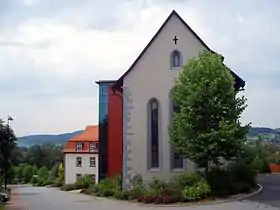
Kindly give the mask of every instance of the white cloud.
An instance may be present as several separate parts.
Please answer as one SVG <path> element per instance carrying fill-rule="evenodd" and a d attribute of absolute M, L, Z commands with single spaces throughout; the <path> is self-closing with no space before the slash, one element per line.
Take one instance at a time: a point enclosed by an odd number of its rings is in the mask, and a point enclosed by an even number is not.
<path fill-rule="evenodd" d="M 249 107 L 244 116 L 244 121 L 250 121 L 257 125 L 268 125 L 274 127 L 278 126 L 277 105 L 280 101 L 273 95 L 280 92 L 277 86 L 272 87 L 262 76 L 274 74 L 278 77 L 279 55 L 279 32 L 276 28 L 277 24 L 276 11 L 269 11 L 267 7 L 238 1 L 234 3 L 229 1 L 224 2 L 216 1 L 209 3 L 205 1 L 154 0 L 110 2 L 104 1 L 97 5 L 94 1 L 60 1 L 61 6 L 65 3 L 65 7 L 54 7 L 53 1 L 43 2 L 26 0 L 24 8 L 21 4 L 18 15 L 14 11 L 6 12 L 5 20 L 11 20 L 10 28 L 3 27 L 0 34 L 0 73 L 2 94 L 6 103 L 0 105 L 2 117 L 9 113 L 14 115 L 16 119 L 13 123 L 19 136 L 30 133 L 69 131 L 81 129 L 88 123 L 97 123 L 97 86 L 91 81 L 101 79 L 116 79 L 127 70 L 172 10 L 175 9 L 209 46 L 226 57 L 226 63 L 246 80 L 247 85 L 245 94 L 248 98 Z M 0 21 L 0 25 L 7 26 L 7 22 Z M 264 12 L 260 13 L 259 8 L 264 8 Z"/>

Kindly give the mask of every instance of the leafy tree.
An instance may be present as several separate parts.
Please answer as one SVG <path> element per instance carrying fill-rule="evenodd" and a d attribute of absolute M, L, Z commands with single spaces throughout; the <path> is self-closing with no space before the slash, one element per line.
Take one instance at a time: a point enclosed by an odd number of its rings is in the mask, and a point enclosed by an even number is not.
<path fill-rule="evenodd" d="M 23 178 L 25 183 L 29 183 L 31 180 L 33 176 L 33 167 L 30 165 L 26 165 L 23 170 Z"/>
<path fill-rule="evenodd" d="M 44 180 L 48 179 L 49 175 L 49 172 L 46 166 L 41 167 L 38 171 L 38 178 L 42 180 Z"/>
<path fill-rule="evenodd" d="M 241 114 L 246 107 L 246 99 L 243 97 L 238 97 L 234 87 L 234 79 L 229 70 L 224 64 L 220 55 L 205 51 L 196 58 L 190 59 L 179 75 L 174 81 L 174 85 L 171 91 L 171 98 L 176 106 L 178 106 L 178 111 L 175 115 L 170 130 L 171 143 L 173 144 L 175 152 L 184 156 L 195 162 L 206 161 L 206 171 L 208 168 L 208 162 L 210 161 L 216 165 L 220 164 L 220 157 L 229 160 L 237 155 L 240 151 L 248 131 L 249 125 L 242 126 L 239 120 Z"/>
<path fill-rule="evenodd" d="M 37 175 L 38 171 L 38 167 L 35 165 L 32 166 L 32 171 L 33 175 Z"/>
<path fill-rule="evenodd" d="M 4 178 L 5 189 L 7 186 L 7 178 L 8 172 L 12 165 L 12 152 L 16 145 L 16 138 L 14 133 L 10 126 L 4 124 L 3 120 L 0 120 L 0 168 L 1 172 L 0 176 L 1 176 L 1 182 L 3 178 Z"/>

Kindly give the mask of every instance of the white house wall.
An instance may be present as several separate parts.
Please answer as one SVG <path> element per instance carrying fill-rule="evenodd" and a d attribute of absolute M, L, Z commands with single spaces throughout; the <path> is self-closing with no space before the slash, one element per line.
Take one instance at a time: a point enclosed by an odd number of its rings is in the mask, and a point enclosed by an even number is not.
<path fill-rule="evenodd" d="M 70 153 L 66 153 L 64 162 L 65 164 L 65 184 L 72 184 L 76 182 L 76 174 L 83 174 L 81 175 L 90 174 L 95 174 L 95 182 L 98 183 L 98 154 L 80 154 Z M 77 167 L 76 164 L 76 158 L 78 157 L 82 157 L 82 167 Z M 96 162 L 95 167 L 90 167 L 90 157 L 95 157 Z"/>
<path fill-rule="evenodd" d="M 123 171 L 124 185 L 129 184 L 129 180 L 133 174 L 141 174 L 145 182 L 156 176 L 163 179 L 169 179 L 175 172 L 171 170 L 170 144 L 169 142 L 168 127 L 170 124 L 170 104 L 169 93 L 173 84 L 173 80 L 180 70 L 170 69 L 170 55 L 173 50 L 179 50 L 182 54 L 184 64 L 188 59 L 198 55 L 204 48 L 200 42 L 196 38 L 177 17 L 173 15 L 156 39 L 138 62 L 132 71 L 124 78 L 123 87 L 123 92 L 124 104 L 123 108 L 124 124 L 123 132 L 124 136 L 124 162 Z M 149 171 L 147 165 L 148 160 L 147 147 L 147 103 L 153 97 L 157 98 L 160 104 L 160 123 L 159 138 L 162 138 L 160 146 L 160 158 L 161 170 L 154 172 Z M 188 161 L 186 165 L 187 171 L 195 171 L 195 165 Z M 176 46 L 173 41 L 174 36 L 178 36 L 178 42 Z"/>

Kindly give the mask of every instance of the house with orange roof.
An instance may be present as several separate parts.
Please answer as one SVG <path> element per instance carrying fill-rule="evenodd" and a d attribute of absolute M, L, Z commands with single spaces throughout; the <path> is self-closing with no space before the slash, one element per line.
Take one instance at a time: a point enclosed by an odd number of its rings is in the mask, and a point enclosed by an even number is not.
<path fill-rule="evenodd" d="M 75 183 L 77 179 L 83 175 L 87 174 L 91 175 L 94 182 L 97 183 L 99 178 L 98 173 L 99 175 L 98 164 L 99 160 L 98 159 L 98 126 L 87 126 L 83 132 L 72 138 L 68 140 L 64 147 L 63 151 L 64 155 L 64 162 L 65 172 L 64 176 L 65 184 L 71 184 Z"/>

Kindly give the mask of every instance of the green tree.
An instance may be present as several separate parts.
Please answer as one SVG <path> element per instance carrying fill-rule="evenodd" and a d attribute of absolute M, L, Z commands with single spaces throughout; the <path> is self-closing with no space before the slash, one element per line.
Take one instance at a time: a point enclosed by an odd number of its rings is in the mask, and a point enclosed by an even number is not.
<path fill-rule="evenodd" d="M 41 167 L 38 171 L 38 178 L 41 180 L 47 180 L 49 176 L 49 172 L 46 166 Z"/>
<path fill-rule="evenodd" d="M 176 153 L 180 154 L 190 159 L 195 162 L 203 162 L 207 163 L 206 170 L 208 169 L 208 162 L 210 161 L 216 165 L 220 164 L 219 159 L 221 157 L 228 160 L 237 155 L 240 151 L 245 140 L 249 125 L 242 126 L 239 120 L 241 114 L 246 107 L 246 99 L 243 97 L 238 97 L 234 87 L 234 79 L 229 70 L 223 63 L 221 56 L 215 53 L 204 51 L 196 58 L 191 58 L 174 82 L 174 85 L 171 91 L 171 98 L 176 106 L 178 107 L 178 111 L 175 115 L 170 128 L 170 132 L 171 142 Z"/>
<path fill-rule="evenodd" d="M 32 168 L 33 175 L 37 175 L 38 173 L 38 167 L 35 165 L 33 165 Z"/>
<path fill-rule="evenodd" d="M 12 166 L 12 152 L 16 145 L 16 138 L 14 133 L 10 126 L 4 124 L 3 120 L 0 120 L 0 173 L 1 171 L 0 178 L 1 178 L 0 183 L 1 185 L 3 178 L 4 180 L 5 190 L 7 186 L 8 176 L 7 178 L 8 172 Z"/>
<path fill-rule="evenodd" d="M 23 170 L 23 179 L 25 183 L 29 183 L 31 180 L 33 176 L 33 167 L 30 165 L 26 165 Z"/>

